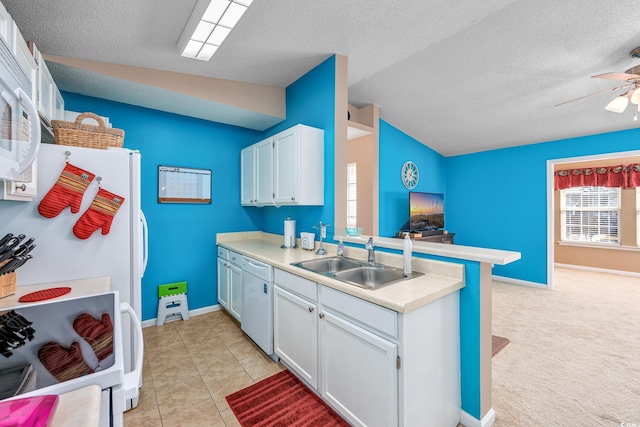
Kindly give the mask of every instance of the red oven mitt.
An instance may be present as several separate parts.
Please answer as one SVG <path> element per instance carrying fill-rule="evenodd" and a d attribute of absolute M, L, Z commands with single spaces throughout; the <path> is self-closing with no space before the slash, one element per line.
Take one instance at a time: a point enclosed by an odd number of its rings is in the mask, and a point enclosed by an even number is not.
<path fill-rule="evenodd" d="M 47 218 L 52 218 L 56 216 L 69 205 L 72 213 L 78 213 L 84 192 L 95 177 L 95 175 L 89 172 L 68 163 L 67 163 L 57 181 L 41 201 L 38 207 L 39 214 Z"/>
<path fill-rule="evenodd" d="M 85 213 L 77 221 L 73 228 L 73 233 L 80 239 L 86 239 L 92 235 L 97 229 L 102 228 L 101 234 L 106 235 L 109 233 L 112 221 L 114 216 L 124 201 L 124 198 L 115 194 L 109 192 L 100 187 L 93 201 Z"/>
<path fill-rule="evenodd" d="M 73 323 L 73 327 L 76 332 L 91 345 L 99 361 L 101 361 L 113 353 L 113 327 L 108 313 L 103 314 L 101 321 L 95 319 L 90 315 L 85 313 L 78 316 Z"/>
<path fill-rule="evenodd" d="M 57 379 L 62 382 L 93 373 L 94 371 L 87 366 L 83 359 L 79 342 L 72 343 L 71 348 L 68 349 L 57 343 L 53 342 L 49 342 L 41 347 L 38 353 L 38 358 L 47 370 Z"/>

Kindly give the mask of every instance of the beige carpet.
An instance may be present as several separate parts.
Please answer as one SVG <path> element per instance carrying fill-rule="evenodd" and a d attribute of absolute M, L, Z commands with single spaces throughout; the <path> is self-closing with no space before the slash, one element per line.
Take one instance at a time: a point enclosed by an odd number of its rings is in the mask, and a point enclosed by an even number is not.
<path fill-rule="evenodd" d="M 557 268 L 555 272 L 555 291 L 495 282 L 493 288 L 493 333 L 510 339 L 511 343 L 492 359 L 493 407 L 497 412 L 496 427 L 573 426 L 616 426 L 627 425 L 640 426 L 640 278 Z"/>

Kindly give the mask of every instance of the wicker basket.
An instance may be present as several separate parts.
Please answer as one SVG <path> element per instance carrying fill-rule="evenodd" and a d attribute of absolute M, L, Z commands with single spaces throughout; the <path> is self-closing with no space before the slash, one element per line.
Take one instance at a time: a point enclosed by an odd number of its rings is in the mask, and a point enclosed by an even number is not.
<path fill-rule="evenodd" d="M 124 139 L 124 131 L 120 129 L 105 127 L 104 121 L 97 115 L 88 111 L 77 116 L 75 122 L 71 122 L 56 120 L 51 121 L 54 133 L 55 144 L 69 146 L 75 146 L 87 148 L 104 149 L 111 147 L 119 148 L 123 147 Z M 91 118 L 97 121 L 99 125 L 81 124 L 85 118 Z"/>

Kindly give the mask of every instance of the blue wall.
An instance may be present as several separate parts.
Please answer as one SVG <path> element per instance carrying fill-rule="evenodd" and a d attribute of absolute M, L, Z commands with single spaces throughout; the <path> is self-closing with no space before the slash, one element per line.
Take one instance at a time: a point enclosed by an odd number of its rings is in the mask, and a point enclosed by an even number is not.
<path fill-rule="evenodd" d="M 262 219 L 256 211 L 244 209 L 240 206 L 240 149 L 261 139 L 262 133 L 245 129 L 70 93 L 63 93 L 67 110 L 83 112 L 90 111 L 109 118 L 114 127 L 123 129 L 125 133 L 124 147 L 142 152 L 141 182 L 141 203 L 149 224 L 149 262 L 142 284 L 142 320 L 155 318 L 157 313 L 157 285 L 186 280 L 188 284 L 189 308 L 194 309 L 217 304 L 217 275 L 215 234 L 221 232 L 259 230 L 262 226 Z M 157 165 L 164 165 L 212 169 L 212 203 L 207 205 L 161 204 L 157 203 Z"/>
<path fill-rule="evenodd" d="M 401 181 L 401 168 L 406 161 L 413 161 L 419 169 L 419 183 L 413 191 L 445 193 L 445 216 L 448 209 L 448 195 L 446 191 L 445 158 L 436 152 L 385 121 L 379 120 L 379 235 L 388 237 L 395 236 L 397 231 L 409 220 L 409 210 L 408 191 Z M 449 223 L 445 217 L 445 225 Z"/>
<path fill-rule="evenodd" d="M 286 88 L 286 113 L 287 117 L 285 121 L 265 131 L 265 138 L 298 124 L 324 129 L 324 206 L 290 207 L 267 207 L 261 208 L 247 207 L 246 210 L 260 210 L 262 217 L 262 230 L 266 232 L 284 234 L 284 221 L 288 216 L 296 220 L 296 233 L 299 237 L 300 231 L 316 232 L 316 239 L 320 238 L 318 230 L 311 228 L 320 221 L 326 224 L 334 224 L 334 180 L 335 103 L 335 56 L 332 56 Z M 327 238 L 331 238 L 334 233 L 333 227 L 328 227 L 327 232 Z"/>
<path fill-rule="evenodd" d="M 629 130 L 496 150 L 445 158 L 447 191 L 446 206 L 446 219 L 448 229 L 455 233 L 456 244 L 520 251 L 523 259 L 505 266 L 495 266 L 492 274 L 543 284 L 547 284 L 547 187 L 546 160 L 629 151 L 640 149 L 640 129 Z"/>

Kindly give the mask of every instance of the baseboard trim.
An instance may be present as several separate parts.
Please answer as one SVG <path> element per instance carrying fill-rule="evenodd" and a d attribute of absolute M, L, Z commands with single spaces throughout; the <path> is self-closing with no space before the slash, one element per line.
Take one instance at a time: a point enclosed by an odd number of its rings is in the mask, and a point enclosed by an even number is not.
<path fill-rule="evenodd" d="M 607 269 L 594 267 L 577 265 L 557 263 L 553 263 L 555 267 L 559 267 L 580 270 L 613 274 L 621 275 L 623 276 L 640 277 L 640 273 L 624 271 L 620 270 Z"/>
<path fill-rule="evenodd" d="M 544 289 L 548 289 L 548 285 L 540 283 L 511 278 L 502 276 L 492 275 L 492 280 L 514 284 Z"/>
<path fill-rule="evenodd" d="M 218 304 L 209 306 L 197 309 L 189 310 L 189 317 L 196 316 L 204 314 L 221 310 L 221 306 Z M 157 318 L 152 318 L 154 319 L 149 319 L 142 322 L 142 327 L 144 328 L 152 326 L 156 326 L 157 322 Z M 176 318 L 167 320 L 165 323 L 169 323 L 173 321 L 180 320 L 177 316 Z"/>
<path fill-rule="evenodd" d="M 460 423 L 467 427 L 490 427 L 494 424 L 496 417 L 495 409 L 491 408 L 490 409 L 481 421 L 462 410 L 461 411 Z"/>

